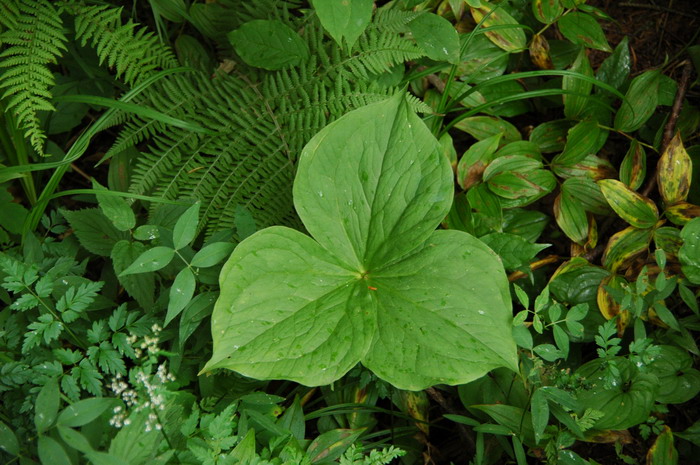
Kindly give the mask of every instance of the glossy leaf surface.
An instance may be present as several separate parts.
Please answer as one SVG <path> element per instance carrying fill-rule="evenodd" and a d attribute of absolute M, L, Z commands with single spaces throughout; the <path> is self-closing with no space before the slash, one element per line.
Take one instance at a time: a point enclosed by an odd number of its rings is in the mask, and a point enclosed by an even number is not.
<path fill-rule="evenodd" d="M 289 228 L 275 227 L 262 230 L 240 243 L 224 266 L 220 279 L 222 291 L 211 318 L 215 353 L 204 369 L 229 368 L 258 379 L 286 378 L 308 385 L 329 384 L 360 362 L 384 379 L 403 389 L 422 389 L 436 383 L 458 384 L 472 380 L 499 366 L 516 369 L 515 345 L 510 334 L 510 298 L 503 268 L 496 255 L 482 243 L 464 232 L 434 230 L 449 210 L 452 199 L 451 169 L 437 142 L 422 121 L 410 111 L 402 96 L 355 110 L 325 128 L 308 143 L 301 156 L 294 191 L 295 207 L 313 239 Z"/>

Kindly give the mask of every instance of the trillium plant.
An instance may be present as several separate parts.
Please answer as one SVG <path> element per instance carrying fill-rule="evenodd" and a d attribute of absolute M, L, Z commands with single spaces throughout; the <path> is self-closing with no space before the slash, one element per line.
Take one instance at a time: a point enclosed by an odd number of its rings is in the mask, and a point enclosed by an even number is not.
<path fill-rule="evenodd" d="M 455 384 L 469 382 L 500 366 L 517 370 L 516 347 L 511 334 L 511 300 L 504 270 L 499 257 L 479 240 L 464 232 L 436 229 L 451 207 L 453 192 L 452 175 L 448 160 L 441 154 L 435 137 L 409 106 L 401 94 L 387 100 L 352 111 L 320 131 L 305 147 L 300 157 L 293 190 L 295 208 L 311 237 L 287 227 L 271 227 L 260 231 L 238 244 L 220 274 L 221 293 L 212 315 L 213 355 L 202 372 L 224 367 L 258 379 L 288 379 L 307 385 L 325 385 L 338 379 L 360 362 L 381 378 L 402 389 L 416 390 L 440 383 Z"/>

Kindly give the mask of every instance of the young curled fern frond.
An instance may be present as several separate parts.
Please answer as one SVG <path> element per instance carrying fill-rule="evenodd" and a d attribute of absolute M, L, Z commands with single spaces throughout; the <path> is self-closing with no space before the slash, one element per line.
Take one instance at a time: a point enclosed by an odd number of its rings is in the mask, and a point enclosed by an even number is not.
<path fill-rule="evenodd" d="M 0 68 L 5 69 L 0 76 L 0 87 L 3 91 L 2 98 L 6 111 L 11 112 L 19 128 L 23 129 L 33 148 L 42 155 L 45 138 L 38 112 L 54 110 L 49 89 L 55 84 L 54 77 L 49 68 L 66 49 L 62 22 L 59 12 L 52 3 L 46 0 L 5 0 L 3 7 L 3 24 L 6 28 L 0 35 Z"/>

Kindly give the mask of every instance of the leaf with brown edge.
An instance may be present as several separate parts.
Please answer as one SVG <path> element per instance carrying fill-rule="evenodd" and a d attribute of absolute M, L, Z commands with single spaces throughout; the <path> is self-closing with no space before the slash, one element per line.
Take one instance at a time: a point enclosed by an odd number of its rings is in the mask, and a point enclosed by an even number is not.
<path fill-rule="evenodd" d="M 678 255 L 678 252 L 683 243 L 683 242 L 680 236 L 680 232 L 677 228 L 671 227 L 661 227 L 654 230 L 654 242 L 656 249 L 661 249 L 668 255 Z"/>
<path fill-rule="evenodd" d="M 657 165 L 657 179 L 660 193 L 666 205 L 672 205 L 687 200 L 691 182 L 692 170 L 692 162 L 682 143 L 680 132 L 677 132 L 664 151 Z"/>
<path fill-rule="evenodd" d="M 502 137 L 501 133 L 488 137 L 473 144 L 461 157 L 457 165 L 457 182 L 464 190 L 468 189 L 481 181 L 483 172 L 493 159 Z"/>
<path fill-rule="evenodd" d="M 635 139 L 633 139 L 629 149 L 624 157 L 620 167 L 620 180 L 633 190 L 637 190 L 642 184 L 646 175 L 646 154 L 643 146 Z"/>
<path fill-rule="evenodd" d="M 623 334 L 631 319 L 630 311 L 626 310 L 620 311 L 620 305 L 613 297 L 607 288 L 618 290 L 622 290 L 622 284 L 626 284 L 626 280 L 619 275 L 611 274 L 603 279 L 599 285 L 596 297 L 596 301 L 601 314 L 608 320 L 620 316 L 616 322 L 617 329 L 620 336 Z"/>
<path fill-rule="evenodd" d="M 554 69 L 550 54 L 550 49 L 548 41 L 540 34 L 535 34 L 531 42 L 529 49 L 530 57 L 534 65 L 541 69 L 545 70 L 550 69 Z"/>
<path fill-rule="evenodd" d="M 497 117 L 487 116 L 473 116 L 461 120 L 453 126 L 455 128 L 461 130 L 469 134 L 478 140 L 482 140 L 486 138 L 501 133 L 503 136 L 501 145 L 516 141 L 522 140 L 522 136 L 516 127 L 509 122 Z"/>
<path fill-rule="evenodd" d="M 536 169 L 531 171 L 523 173 L 515 172 L 506 172 L 496 175 L 489 179 L 488 186 L 492 192 L 503 198 L 502 202 L 503 208 L 512 208 L 525 206 L 550 193 L 556 186 L 557 182 L 555 176 L 548 170 L 540 169 Z"/>
<path fill-rule="evenodd" d="M 567 39 L 576 44 L 582 45 L 586 47 L 608 52 L 613 52 L 599 23 L 590 15 L 581 12 L 573 11 L 561 17 L 557 23 L 560 31 Z"/>
<path fill-rule="evenodd" d="M 653 233 L 653 229 L 640 229 L 633 227 L 629 227 L 614 234 L 609 240 L 603 255 L 603 265 L 613 273 L 628 266 L 639 256 L 647 252 Z"/>
<path fill-rule="evenodd" d="M 500 26 L 512 26 L 502 29 L 485 31 L 484 33 L 495 45 L 504 50 L 511 53 L 518 52 L 526 48 L 526 37 L 521 25 L 509 14 L 504 9 L 497 6 L 492 6 L 487 1 L 482 1 L 482 6 L 478 8 L 470 7 L 472 15 L 475 22 L 479 23 L 488 15 L 482 24 L 483 27 Z"/>
<path fill-rule="evenodd" d="M 559 0 L 533 0 L 532 7 L 533 14 L 537 20 L 545 24 L 550 24 L 557 20 L 564 10 L 564 9 Z"/>
<path fill-rule="evenodd" d="M 604 179 L 597 182 L 602 192 L 612 209 L 624 220 L 634 227 L 643 229 L 652 227 L 658 220 L 658 210 L 654 202 L 647 198 L 633 191 L 622 182 L 612 179 Z"/>
<path fill-rule="evenodd" d="M 685 202 L 681 202 L 667 208 L 664 212 L 664 215 L 673 223 L 681 226 L 686 224 L 692 219 L 700 216 L 700 206 L 699 206 Z"/>
<path fill-rule="evenodd" d="M 657 437 L 654 443 L 647 453 L 646 458 L 647 465 L 678 465 L 678 452 L 674 446 L 673 434 L 670 428 L 664 425 L 662 433 Z"/>

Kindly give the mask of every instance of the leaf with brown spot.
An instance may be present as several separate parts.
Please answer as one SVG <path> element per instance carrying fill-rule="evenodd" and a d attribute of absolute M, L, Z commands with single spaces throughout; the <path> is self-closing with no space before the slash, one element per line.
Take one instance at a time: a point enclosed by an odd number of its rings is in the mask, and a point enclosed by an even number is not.
<path fill-rule="evenodd" d="M 678 453 L 674 445 L 673 433 L 668 426 L 664 426 L 663 431 L 656 439 L 654 443 L 647 453 L 646 458 L 646 465 L 678 465 Z"/>
<path fill-rule="evenodd" d="M 474 20 L 478 23 L 482 21 L 488 14 L 489 16 L 482 23 L 482 27 L 501 26 L 510 26 L 512 27 L 496 30 L 489 30 L 484 33 L 495 45 L 504 50 L 511 53 L 518 52 L 526 48 L 526 37 L 521 25 L 509 14 L 502 8 L 498 6 L 493 6 L 483 0 L 480 8 L 470 8 Z"/>
<path fill-rule="evenodd" d="M 539 68 L 545 70 L 554 68 L 550 54 L 550 49 L 548 41 L 540 34 L 535 34 L 530 44 L 529 51 L 532 62 Z"/>
<path fill-rule="evenodd" d="M 533 0 L 532 7 L 533 14 L 537 20 L 545 24 L 550 24 L 557 20 L 564 10 L 564 9 L 559 0 Z"/>
<path fill-rule="evenodd" d="M 602 192 L 612 209 L 624 220 L 634 227 L 643 229 L 652 227 L 658 220 L 658 209 L 653 201 L 633 191 L 622 182 L 612 179 L 604 179 L 597 182 Z"/>
<path fill-rule="evenodd" d="M 614 234 L 609 240 L 603 255 L 603 265 L 613 273 L 628 266 L 638 257 L 643 254 L 648 252 L 648 248 L 652 237 L 653 229 L 640 229 L 633 227 L 629 227 Z"/>
<path fill-rule="evenodd" d="M 631 319 L 630 311 L 626 310 L 620 312 L 620 305 L 613 297 L 607 288 L 618 290 L 623 290 L 622 285 L 626 284 L 626 280 L 618 275 L 612 274 L 602 279 L 598 289 L 596 299 L 601 314 L 608 320 L 620 315 L 616 323 L 619 336 L 623 334 Z"/>
<path fill-rule="evenodd" d="M 609 52 L 613 52 L 599 23 L 593 17 L 588 14 L 576 11 L 572 11 L 560 18 L 557 23 L 560 31 L 567 39 L 576 44 L 582 45 L 586 47 Z"/>
<path fill-rule="evenodd" d="M 681 202 L 667 208 L 664 212 L 664 215 L 673 223 L 677 225 L 684 225 L 694 218 L 700 217 L 700 206 L 699 206 L 685 202 Z"/>
<path fill-rule="evenodd" d="M 481 181 L 482 175 L 486 167 L 494 158 L 495 153 L 499 146 L 503 134 L 500 133 L 479 141 L 473 144 L 461 157 L 457 166 L 457 182 L 464 190 L 468 189 Z"/>
<path fill-rule="evenodd" d="M 634 138 L 620 166 L 620 180 L 633 190 L 637 190 L 642 184 L 646 175 L 646 154 L 643 146 Z"/>
<path fill-rule="evenodd" d="M 691 182 L 692 170 L 692 162 L 690 157 L 684 147 L 679 132 L 677 132 L 664 151 L 657 165 L 657 179 L 660 193 L 666 205 L 672 205 L 687 200 Z"/>

